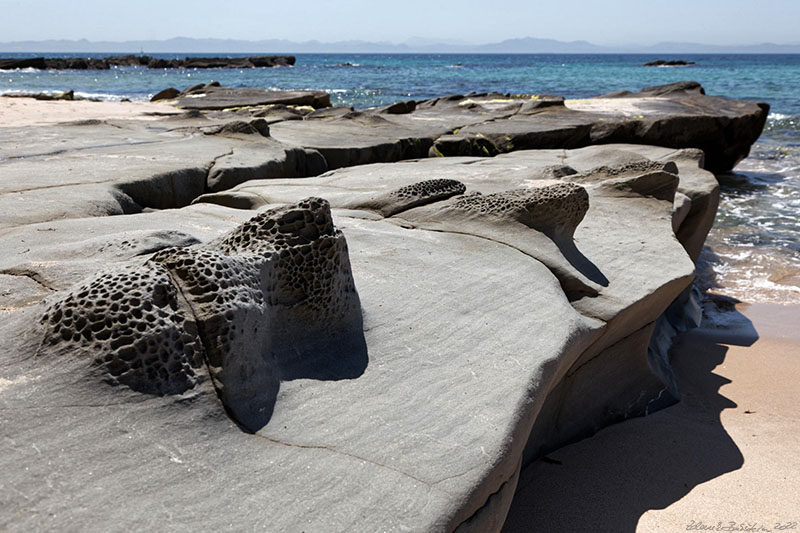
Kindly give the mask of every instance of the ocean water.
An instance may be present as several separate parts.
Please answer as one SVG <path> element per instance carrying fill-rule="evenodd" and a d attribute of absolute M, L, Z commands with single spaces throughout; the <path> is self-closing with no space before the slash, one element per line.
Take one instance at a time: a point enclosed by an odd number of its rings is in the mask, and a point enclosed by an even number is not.
<path fill-rule="evenodd" d="M 109 100 L 146 100 L 162 89 L 170 86 L 180 88 L 215 80 L 227 86 L 281 89 L 321 89 L 330 93 L 332 104 L 364 107 L 389 103 L 404 99 L 422 99 L 446 94 L 489 91 L 562 95 L 568 98 L 582 98 L 622 89 L 635 91 L 648 86 L 687 80 L 699 81 L 710 95 L 765 101 L 772 106 L 766 129 L 745 160 L 730 174 L 719 176 L 723 194 L 720 209 L 703 256 L 702 278 L 716 292 L 746 301 L 800 304 L 800 86 L 800 55 L 669 55 L 669 59 L 682 59 L 698 63 L 694 66 L 646 68 L 641 64 L 662 57 L 649 55 L 467 54 L 300 54 L 294 67 L 237 70 L 219 69 L 208 70 L 180 69 L 151 70 L 141 67 L 120 67 L 105 71 L 0 71 L 0 93 L 75 91 L 78 95 Z M 182 55 L 152 54 L 163 59 Z M 4 57 L 22 57 L 26 54 L 0 54 Z"/>

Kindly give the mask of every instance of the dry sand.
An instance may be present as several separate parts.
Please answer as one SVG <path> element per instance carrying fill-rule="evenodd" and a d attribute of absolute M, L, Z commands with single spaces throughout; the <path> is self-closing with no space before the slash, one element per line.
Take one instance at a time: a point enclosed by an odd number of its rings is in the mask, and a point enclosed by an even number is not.
<path fill-rule="evenodd" d="M 800 509 L 800 317 L 800 307 L 765 305 L 739 306 L 742 322 L 734 329 L 697 329 L 682 336 L 673 348 L 673 360 L 683 397 L 680 403 L 644 418 L 633 419 L 604 429 L 595 436 L 549 454 L 546 461 L 537 461 L 523 471 L 504 532 L 561 531 L 663 532 L 701 530 L 698 525 L 729 527 L 731 522 L 756 529 L 731 529 L 735 531 L 777 531 L 776 525 L 788 526 L 784 531 L 800 531 Z"/>
<path fill-rule="evenodd" d="M 42 101 L 31 98 L 0 97 L 0 127 L 9 127 L 50 124 L 54 123 L 81 120 L 121 118 L 132 119 L 150 119 L 157 118 L 157 114 L 178 114 L 182 112 L 166 103 L 94 101 L 85 100 L 65 101 Z"/>

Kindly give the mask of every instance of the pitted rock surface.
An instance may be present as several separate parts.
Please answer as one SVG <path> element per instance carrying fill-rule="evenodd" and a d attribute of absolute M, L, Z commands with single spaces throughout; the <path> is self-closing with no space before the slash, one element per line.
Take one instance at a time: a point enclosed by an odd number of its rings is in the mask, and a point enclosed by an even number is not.
<path fill-rule="evenodd" d="M 371 198 L 364 202 L 351 202 L 347 206 L 358 209 L 369 209 L 378 211 L 385 217 L 389 217 L 412 208 L 446 199 L 454 196 L 463 194 L 466 190 L 466 186 L 457 180 L 449 179 L 432 179 L 411 184 Z"/>
<path fill-rule="evenodd" d="M 588 259 L 583 256 L 573 242 L 573 234 L 589 209 L 589 195 L 584 187 L 575 183 L 563 182 L 532 188 L 523 188 L 484 195 L 478 192 L 460 196 L 445 202 L 424 206 L 401 213 L 398 217 L 424 229 L 470 234 L 509 245 L 545 264 L 558 279 L 564 290 L 570 297 L 580 295 L 596 295 L 607 280 Z"/>
<path fill-rule="evenodd" d="M 586 172 L 570 176 L 566 179 L 582 183 L 587 182 L 597 182 L 609 179 L 638 176 L 648 173 L 657 172 L 665 172 L 677 175 L 678 169 L 675 163 L 671 161 L 648 161 L 636 161 L 620 165 L 603 166 L 597 167 Z"/>
<path fill-rule="evenodd" d="M 581 222 L 589 207 L 589 196 L 582 186 L 572 183 L 562 183 L 531 189 L 519 189 L 487 195 L 474 194 L 463 197 L 452 204 L 452 209 L 464 211 L 481 216 L 498 217 L 512 217 L 527 226 L 549 234 L 556 232 L 570 236 Z"/>
<path fill-rule="evenodd" d="M 463 194 L 466 189 L 464 185 L 456 180 L 444 179 L 435 179 L 419 182 L 393 191 L 391 195 L 402 201 L 412 201 L 418 199 L 448 197 L 457 194 Z"/>
<path fill-rule="evenodd" d="M 75 351 L 93 356 L 93 364 L 103 368 L 105 380 L 113 384 L 124 384 L 137 391 L 154 394 L 179 394 L 195 386 L 198 380 L 197 371 L 202 365 L 202 348 L 191 313 L 181 305 L 178 292 L 165 268 L 155 263 L 148 262 L 140 266 L 100 275 L 68 293 L 65 297 L 50 304 L 41 320 L 45 328 L 45 334 L 40 353 L 56 350 L 63 353 Z"/>
<path fill-rule="evenodd" d="M 50 305 L 41 320 L 46 330 L 41 352 L 78 350 L 95 355 L 95 364 L 102 365 L 111 384 L 124 384 L 137 391 L 158 394 L 181 394 L 199 382 L 198 373 L 206 362 L 223 404 L 238 422 L 250 430 L 264 425 L 270 416 L 280 376 L 299 359 L 312 356 L 308 346 L 327 342 L 315 335 L 361 333 L 360 307 L 352 277 L 346 242 L 342 233 L 334 226 L 327 200 L 312 197 L 293 205 L 265 211 L 206 247 L 168 248 L 155 253 L 145 264 L 98 276 Z"/>
<path fill-rule="evenodd" d="M 56 329 L 39 305 L 8 312 L 0 322 L 0 423 L 14 439 L 2 440 L 0 493 L 11 495 L 0 508 L 0 529 L 112 528 L 127 521 L 151 530 L 172 522 L 225 529 L 231 523 L 282 530 L 347 531 L 354 529 L 497 530 L 513 496 L 517 469 L 530 459 L 614 421 L 653 409 L 654 401 L 667 402 L 662 370 L 654 371 L 647 341 L 666 309 L 691 281 L 695 268 L 681 242 L 701 242 L 713 217 L 716 182 L 687 151 L 641 146 L 604 146 L 580 149 L 506 154 L 491 159 L 441 158 L 340 170 L 303 181 L 273 176 L 235 189 L 269 205 L 294 204 L 309 194 L 324 195 L 339 209 L 355 198 L 415 199 L 413 183 L 437 178 L 457 180 L 484 198 L 453 195 L 382 218 L 377 212 L 336 211 L 343 220 L 365 316 L 353 291 L 343 244 L 322 205 L 291 206 L 257 215 L 209 204 L 116 217 L 80 218 L 84 212 L 64 209 L 70 218 L 41 218 L 3 235 L 2 277 L 18 279 L 46 294 L 51 309 L 90 305 L 91 296 L 79 297 L 99 268 L 117 268 L 110 274 L 144 272 L 169 287 L 165 335 L 174 327 L 195 339 L 197 366 L 178 388 L 158 392 L 142 363 L 114 388 L 99 382 L 99 373 L 110 374 L 91 336 L 51 334 L 40 347 L 42 332 Z M 680 169 L 683 215 L 674 221 L 671 202 L 614 187 L 675 182 L 663 171 L 584 182 L 591 206 L 570 240 L 524 224 L 532 188 L 605 166 L 616 166 L 638 160 L 674 161 Z M 195 135 L 197 153 L 220 155 L 236 143 L 232 156 L 215 159 L 212 170 L 238 158 L 254 169 L 267 138 Z M 325 300 L 343 301 L 344 320 L 322 320 L 313 302 Z M 484 214 L 477 207 L 494 194 L 518 207 Z M 181 231 L 184 235 L 148 236 L 155 231 Z M 89 475 L 102 473 L 102 492 Z M 149 329 L 140 338 L 161 342 Z M 556 220 L 568 229 L 576 219 Z M 110 290 L 123 282 L 105 280 Z M 142 284 L 151 294 L 155 280 Z M 454 208 L 460 202 L 477 210 Z"/>

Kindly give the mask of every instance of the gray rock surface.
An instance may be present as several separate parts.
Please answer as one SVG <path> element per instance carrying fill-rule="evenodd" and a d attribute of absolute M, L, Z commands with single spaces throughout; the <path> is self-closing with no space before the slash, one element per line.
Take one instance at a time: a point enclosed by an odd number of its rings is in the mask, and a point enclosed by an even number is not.
<path fill-rule="evenodd" d="M 485 156 L 525 149 L 568 149 L 597 144 L 632 143 L 682 148 L 697 148 L 704 151 L 706 168 L 715 172 L 729 170 L 749 153 L 749 148 L 762 131 L 769 109 L 767 104 L 707 96 L 697 82 L 680 83 L 643 89 L 640 93 L 622 93 L 580 101 L 544 95 L 517 95 L 487 94 L 457 95 L 425 101 L 412 108 L 404 102 L 401 113 L 387 113 L 387 108 L 368 110 L 313 121 L 283 122 L 275 126 L 273 134 L 277 140 L 314 148 L 325 155 L 330 168 L 432 156 L 474 155 Z"/>
<path fill-rule="evenodd" d="M 21 224 L 67 217 L 101 216 L 137 212 L 147 208 L 161 209 L 185 206 L 205 192 L 228 188 L 250 179 L 318 174 L 328 169 L 324 160 L 316 151 L 282 144 L 271 138 L 263 120 L 217 122 L 206 118 L 183 118 L 179 116 L 156 122 L 132 121 L 89 121 L 85 123 L 22 128 L 4 128 L 5 141 L 0 146 L 0 162 L 3 178 L 0 182 L 0 228 Z"/>
<path fill-rule="evenodd" d="M 715 213 L 720 188 L 697 150 L 629 144 L 525 150 L 495 141 L 481 125 L 522 125 L 556 109 L 575 124 L 543 126 L 543 135 L 561 138 L 580 129 L 587 112 L 566 109 L 559 99 L 475 95 L 424 102 L 389 112 L 385 109 L 271 121 L 272 108 L 180 114 L 151 121 L 93 121 L 44 127 L 5 128 L 0 150 L 0 343 L 0 469 L 0 530 L 192 529 L 490 531 L 501 527 L 522 466 L 546 452 L 616 421 L 662 407 L 679 398 L 664 351 L 681 323 L 696 258 Z M 425 157 L 446 134 L 472 147 L 474 139 L 490 139 L 497 157 Z M 603 99 L 623 110 L 650 100 L 638 97 Z"/>

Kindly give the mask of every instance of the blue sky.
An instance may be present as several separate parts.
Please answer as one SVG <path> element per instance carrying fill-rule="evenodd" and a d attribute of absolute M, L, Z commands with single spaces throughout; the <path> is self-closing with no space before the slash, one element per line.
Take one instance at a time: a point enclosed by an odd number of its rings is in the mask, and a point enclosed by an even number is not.
<path fill-rule="evenodd" d="M 228 1 L 134 0 L 0 0 L 0 41 L 67 39 L 112 40 L 165 39 L 178 36 L 202 38 L 207 37 L 252 40 L 279 38 L 300 41 L 315 39 L 320 41 L 361 40 L 403 42 L 412 37 L 477 44 L 521 37 L 551 38 L 564 41 L 584 40 L 603 45 L 628 44 L 651 44 L 662 41 L 687 41 L 711 44 L 800 43 L 800 0 L 595 0 L 571 1 L 505 0 L 497 2 L 482 0 L 404 0 L 389 2 L 377 0 Z"/>

